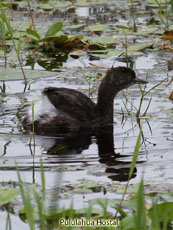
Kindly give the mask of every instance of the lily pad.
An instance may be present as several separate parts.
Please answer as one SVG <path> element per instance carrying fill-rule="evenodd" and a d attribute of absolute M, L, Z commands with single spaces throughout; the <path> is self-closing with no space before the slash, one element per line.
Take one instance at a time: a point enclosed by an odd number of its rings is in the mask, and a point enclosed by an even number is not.
<path fill-rule="evenodd" d="M 68 184 L 66 187 L 71 189 L 72 190 L 77 193 L 85 193 L 96 192 L 100 192 L 102 186 L 98 184 L 97 183 L 84 181 L 85 182 L 83 182 L 79 184 Z"/>
<path fill-rule="evenodd" d="M 138 29 L 138 31 L 133 34 L 140 35 L 146 36 L 150 34 L 154 34 L 158 32 L 158 28 L 156 27 L 151 27 L 147 28 L 142 28 Z"/>
<path fill-rule="evenodd" d="M 138 44 L 132 45 L 128 47 L 128 52 L 134 52 L 143 50 L 147 48 L 151 48 L 153 45 L 153 43 L 142 43 Z"/>
<path fill-rule="evenodd" d="M 85 0 L 78 0 L 75 4 L 75 5 L 80 6 L 88 6 L 90 4 Z"/>
<path fill-rule="evenodd" d="M 108 25 L 102 24 L 95 24 L 97 25 L 92 25 L 85 29 L 84 31 L 100 32 L 101 32 L 107 28 L 108 28 Z"/>
<path fill-rule="evenodd" d="M 123 55 L 124 52 L 122 51 L 110 50 L 107 55 L 109 56 L 113 56 L 117 57 L 121 55 Z"/>
<path fill-rule="evenodd" d="M 57 1 L 55 5 L 55 7 L 62 8 L 68 7 L 72 5 L 73 4 L 69 1 Z"/>
<path fill-rule="evenodd" d="M 65 29 L 78 29 L 85 26 L 84 24 L 78 24 L 76 25 L 71 25 L 63 27 Z"/>
<path fill-rule="evenodd" d="M 24 79 L 22 73 L 20 69 L 0 69 L 0 81 L 18 80 L 22 80 Z M 34 70 L 24 70 L 25 74 L 27 79 L 36 79 L 42 77 L 49 77 L 54 76 L 58 73 L 46 71 Z"/>
<path fill-rule="evenodd" d="M 92 37 L 88 39 L 91 45 L 92 44 L 99 43 L 104 45 L 108 45 L 113 44 L 115 43 L 115 39 L 112 37 L 104 36 L 106 37 Z"/>
<path fill-rule="evenodd" d="M 107 58 L 113 56 L 111 57 L 115 57 L 124 56 L 125 54 L 125 52 L 123 51 L 110 50 L 106 53 L 96 52 L 93 51 L 88 53 L 90 54 L 90 55 L 95 57 L 102 58 Z M 144 54 L 142 52 L 134 51 L 135 52 L 132 51 L 128 52 L 128 54 L 129 58 L 131 56 L 140 56 Z"/>
<path fill-rule="evenodd" d="M 37 5 L 42 9 L 47 10 L 52 10 L 53 9 L 53 5 L 52 7 L 49 3 L 41 3 Z"/>
<path fill-rule="evenodd" d="M 80 188 L 78 189 L 74 189 L 75 194 L 76 193 L 83 194 L 92 193 L 92 190 L 91 189 L 83 188 L 85 189 Z"/>

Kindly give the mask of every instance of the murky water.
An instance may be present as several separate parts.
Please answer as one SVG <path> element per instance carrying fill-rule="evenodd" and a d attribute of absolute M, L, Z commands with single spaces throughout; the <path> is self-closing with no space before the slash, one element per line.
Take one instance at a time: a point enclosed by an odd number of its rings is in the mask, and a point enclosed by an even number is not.
<path fill-rule="evenodd" d="M 41 184 L 40 169 L 40 159 L 42 159 L 44 164 L 47 190 L 51 192 L 59 186 L 64 190 L 68 184 L 82 183 L 83 181 L 94 182 L 102 186 L 99 191 L 83 195 L 68 190 L 67 193 L 59 193 L 61 205 L 69 206 L 72 200 L 75 208 L 80 208 L 85 206 L 89 200 L 100 197 L 104 197 L 117 199 L 121 198 L 120 194 L 116 194 L 112 188 L 114 184 L 126 183 L 136 141 L 139 133 L 139 129 L 135 115 L 135 110 L 130 103 L 126 103 L 126 99 L 122 93 L 118 94 L 115 100 L 114 107 L 114 132 L 110 134 L 97 136 L 79 135 L 64 138 L 60 137 L 40 136 L 36 136 L 36 146 L 29 145 L 30 135 L 22 133 L 21 118 L 22 120 L 20 109 L 25 99 L 32 100 L 38 99 L 43 88 L 48 86 L 65 87 L 76 89 L 88 94 L 88 86 L 80 71 L 73 66 L 82 67 L 84 72 L 98 72 L 94 67 L 90 67 L 88 57 L 78 59 L 68 58 L 67 62 L 63 64 L 64 73 L 57 73 L 56 77 L 36 80 L 30 84 L 30 88 L 24 95 L 23 90 L 24 85 L 22 81 L 10 81 L 6 82 L 6 96 L 0 98 L 0 170 L 1 178 L 0 182 L 18 181 L 16 170 L 16 163 L 20 170 L 23 180 L 29 183 Z M 173 73 L 167 70 L 167 61 L 172 58 L 172 53 L 164 50 L 151 53 L 146 53 L 142 56 L 138 57 L 133 60 L 137 75 L 144 79 L 148 76 L 147 91 L 166 77 L 169 79 L 148 94 L 143 102 L 141 115 L 145 110 L 151 98 L 151 103 L 147 113 L 148 118 L 140 120 L 143 131 L 143 139 L 137 164 L 131 180 L 131 184 L 138 183 L 143 175 L 146 184 L 150 185 L 150 190 L 159 192 L 169 190 L 173 180 L 173 171 L 172 167 L 173 161 L 173 109 L 172 102 L 167 98 L 172 89 L 172 85 L 167 86 Z M 138 85 L 124 91 L 124 92 L 130 102 L 138 109 L 140 100 L 140 90 Z M 114 61 L 113 57 L 102 60 L 92 61 L 93 63 L 110 67 Z M 121 60 L 116 60 L 114 66 L 125 65 Z M 84 12 L 84 17 L 89 12 L 87 6 Z M 107 187 L 107 192 L 105 195 L 102 187 Z M 128 115 L 126 105 L 131 114 L 132 115 Z M 93 94 L 94 100 L 96 100 L 96 94 Z"/>

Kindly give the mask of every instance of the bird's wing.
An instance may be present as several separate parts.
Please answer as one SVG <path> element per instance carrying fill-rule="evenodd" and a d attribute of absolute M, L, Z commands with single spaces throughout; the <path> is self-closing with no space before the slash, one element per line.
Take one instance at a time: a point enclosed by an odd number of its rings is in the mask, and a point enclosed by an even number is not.
<path fill-rule="evenodd" d="M 44 90 L 43 93 L 47 95 L 50 101 L 57 109 L 57 110 L 61 111 L 74 118 L 78 120 L 83 121 L 92 117 L 92 114 L 95 107 L 95 103 L 88 97 L 82 93 L 78 91 L 72 89 L 64 88 L 49 87 Z"/>

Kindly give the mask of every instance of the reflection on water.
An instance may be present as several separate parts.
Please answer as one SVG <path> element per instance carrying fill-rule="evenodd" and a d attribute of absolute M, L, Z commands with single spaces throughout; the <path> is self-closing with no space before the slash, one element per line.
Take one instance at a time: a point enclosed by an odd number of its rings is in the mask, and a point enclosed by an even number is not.
<path fill-rule="evenodd" d="M 98 161 L 103 164 L 105 168 L 105 172 L 109 174 L 108 178 L 109 178 L 116 181 L 127 181 L 128 179 L 129 167 L 129 161 L 125 162 L 125 158 L 130 156 L 125 155 L 121 155 L 120 153 L 117 154 L 114 149 L 114 147 L 113 132 L 109 132 L 109 133 L 97 135 L 95 138 L 97 144 L 98 150 Z M 58 139 L 56 140 L 54 145 L 50 147 L 47 151 L 47 154 L 60 156 L 67 154 L 82 154 L 83 150 L 84 150 L 88 149 L 92 142 L 91 140 L 92 136 L 83 134 L 76 134 L 75 136 L 63 138 L 64 139 Z M 126 168 L 120 169 L 123 165 L 127 165 Z M 69 163 L 67 157 L 64 163 Z M 118 158 L 124 159 L 119 161 Z M 89 156 L 88 161 L 90 161 L 91 160 Z M 134 173 L 136 173 L 136 169 L 135 168 Z M 132 178 L 136 176 L 133 174 Z M 80 162 L 80 159 L 77 161 Z M 87 160 L 86 158 L 86 162 L 87 164 Z"/>
<path fill-rule="evenodd" d="M 92 136 L 88 134 L 80 134 L 78 133 L 66 136 L 67 137 L 56 137 L 36 136 L 36 146 L 31 146 L 26 153 L 26 146 L 25 146 L 27 139 L 29 142 L 29 135 L 20 136 L 23 144 L 18 142 L 15 145 L 15 140 L 12 136 L 7 139 L 5 144 L 1 148 L 1 159 L 0 166 L 1 170 L 8 170 L 15 169 L 15 160 L 19 167 L 26 170 L 31 169 L 33 161 L 35 161 L 33 167 L 38 167 L 40 157 L 43 157 L 44 161 L 44 165 L 48 168 L 54 166 L 59 166 L 63 164 L 68 165 L 79 164 L 77 165 L 88 164 L 102 164 L 104 169 L 105 174 L 110 179 L 114 181 L 127 181 L 130 166 L 129 161 L 129 157 L 133 157 L 132 156 L 119 153 L 115 152 L 113 132 L 113 129 L 110 129 L 108 133 L 99 134 L 96 136 Z M 86 158 L 85 153 L 86 150 L 87 152 L 94 143 L 95 147 L 93 154 L 91 153 Z M 13 149 L 18 149 L 18 153 L 13 154 Z M 136 167 L 132 178 L 136 177 Z M 0 138 L 0 144 L 2 141 Z M 19 140 L 19 135 L 17 138 Z M 128 159 L 126 162 L 126 157 Z M 26 154 L 25 156 L 24 151 Z"/>

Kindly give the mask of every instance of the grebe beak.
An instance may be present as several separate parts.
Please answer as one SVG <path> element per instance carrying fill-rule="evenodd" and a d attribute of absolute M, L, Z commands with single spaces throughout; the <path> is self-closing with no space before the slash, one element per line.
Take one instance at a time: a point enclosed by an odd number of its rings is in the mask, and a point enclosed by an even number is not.
<path fill-rule="evenodd" d="M 144 80 L 137 78 L 135 78 L 133 82 L 136 84 L 147 84 L 148 82 Z"/>

